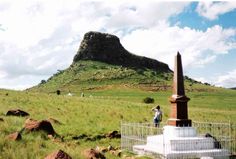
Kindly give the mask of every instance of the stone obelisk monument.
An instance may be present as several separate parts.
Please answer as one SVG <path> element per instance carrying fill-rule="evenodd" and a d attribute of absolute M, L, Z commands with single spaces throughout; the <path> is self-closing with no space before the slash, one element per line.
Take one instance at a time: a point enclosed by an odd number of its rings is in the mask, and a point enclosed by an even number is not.
<path fill-rule="evenodd" d="M 188 108 L 187 103 L 190 99 L 185 95 L 184 82 L 183 72 L 182 65 L 181 56 L 178 52 L 175 58 L 174 74 L 173 83 L 173 94 L 170 98 L 171 106 L 171 111 L 170 118 L 168 121 L 168 125 L 179 127 L 191 126 L 191 120 L 188 119 Z"/>
<path fill-rule="evenodd" d="M 228 159 L 229 153 L 227 149 L 220 149 L 215 147 L 215 140 L 212 138 L 200 136 L 197 135 L 197 131 L 193 126 L 192 128 L 192 123 L 190 119 L 188 119 L 188 110 L 187 103 L 190 99 L 185 95 L 183 71 L 182 66 L 181 57 L 178 52 L 175 58 L 174 78 L 173 83 L 173 94 L 170 98 L 171 106 L 171 114 L 167 125 L 163 127 L 163 134 L 160 134 L 147 136 L 147 143 L 144 145 L 134 145 L 133 148 L 134 151 L 139 154 L 148 154 L 152 153 L 161 154 L 164 158 L 171 159 L 194 158 L 208 157 L 216 159 Z"/>

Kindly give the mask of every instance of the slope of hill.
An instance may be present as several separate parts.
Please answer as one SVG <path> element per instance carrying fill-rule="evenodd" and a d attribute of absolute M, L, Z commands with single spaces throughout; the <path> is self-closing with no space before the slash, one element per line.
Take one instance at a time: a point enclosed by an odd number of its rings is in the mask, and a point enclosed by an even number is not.
<path fill-rule="evenodd" d="M 128 87 L 137 88 L 154 91 L 163 90 L 170 90 L 172 82 L 172 72 L 169 68 L 168 65 L 156 60 L 145 57 L 138 56 L 130 53 L 124 49 L 117 37 L 113 35 L 96 32 L 89 32 L 85 34 L 78 51 L 74 58 L 73 62 L 69 68 L 65 70 L 59 71 L 46 81 L 44 80 L 38 85 L 28 90 L 34 91 L 53 92 L 60 90 L 63 92 L 80 92 L 93 89 L 95 90 L 108 89 L 112 87 Z M 197 88 L 201 89 L 210 88 L 190 78 L 186 77 L 186 84 L 189 89 Z M 201 87 L 193 87 L 193 85 L 197 85 Z"/>
<path fill-rule="evenodd" d="M 170 82 L 172 77 L 171 73 L 160 72 L 148 69 L 141 69 L 129 68 L 120 66 L 112 65 L 96 61 L 86 61 L 82 60 L 73 64 L 67 69 L 63 71 L 60 71 L 52 76 L 52 77 L 48 79 L 46 83 L 40 84 L 30 90 L 37 90 L 49 92 L 54 91 L 58 89 L 62 91 L 68 92 L 69 90 L 74 92 L 78 91 L 96 89 L 105 89 L 112 85 L 115 86 L 124 86 L 124 85 L 132 87 L 138 87 L 142 86 L 143 88 L 147 88 L 153 86 L 152 90 L 153 89 L 163 89 L 162 87 L 167 86 L 165 87 L 170 87 Z"/>
<path fill-rule="evenodd" d="M 83 153 L 86 149 L 100 147 L 107 147 L 110 145 L 114 147 L 120 147 L 120 139 L 99 139 L 100 136 L 114 130 L 121 131 L 120 125 L 121 121 L 128 122 L 152 122 L 153 116 L 151 108 L 158 104 L 161 105 L 164 114 L 162 123 L 165 125 L 170 113 L 170 103 L 167 98 L 171 96 L 171 91 L 163 91 L 153 92 L 130 88 L 118 89 L 113 87 L 108 90 L 91 90 L 85 93 L 85 97 L 81 97 L 75 94 L 74 96 L 68 96 L 36 92 L 0 90 L 0 158 L 8 158 L 15 159 L 30 158 L 41 159 L 46 157 L 50 153 L 58 149 L 62 149 L 75 159 L 84 159 Z M 236 109 L 235 105 L 236 101 L 235 95 L 235 91 L 226 89 L 208 92 L 186 92 L 191 99 L 189 102 L 189 118 L 195 121 L 226 122 L 230 121 L 234 122 L 236 119 Z M 62 124 L 52 123 L 55 130 L 58 134 L 64 137 L 63 141 L 59 139 L 51 139 L 45 134 L 38 132 L 29 133 L 25 132 L 22 133 L 22 140 L 17 142 L 11 142 L 5 137 L 14 132 L 19 131 L 23 128 L 26 118 L 22 117 L 8 116 L 4 116 L 9 109 L 15 109 L 16 107 L 29 113 L 31 118 L 38 120 L 42 120 L 51 118 L 57 120 Z M 155 98 L 155 103 L 151 104 L 146 104 L 141 100 L 148 96 Z M 118 159 L 123 158 L 126 154 L 122 152 L 122 157 L 118 157 L 107 152 L 105 154 L 107 159 Z M 149 159 L 146 157 L 134 157 L 138 159 Z M 87 136 L 89 137 L 80 139 L 80 136 Z"/>

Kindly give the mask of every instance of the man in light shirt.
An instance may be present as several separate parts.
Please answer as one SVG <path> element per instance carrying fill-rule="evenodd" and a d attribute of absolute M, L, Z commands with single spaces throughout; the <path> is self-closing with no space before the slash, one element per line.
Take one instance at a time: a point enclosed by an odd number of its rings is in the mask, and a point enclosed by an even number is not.
<path fill-rule="evenodd" d="M 152 111 L 156 112 L 155 113 L 154 118 L 154 123 L 155 127 L 159 127 L 160 123 L 162 120 L 162 111 L 160 110 L 160 106 L 159 105 L 157 106 L 153 108 L 152 107 Z"/>

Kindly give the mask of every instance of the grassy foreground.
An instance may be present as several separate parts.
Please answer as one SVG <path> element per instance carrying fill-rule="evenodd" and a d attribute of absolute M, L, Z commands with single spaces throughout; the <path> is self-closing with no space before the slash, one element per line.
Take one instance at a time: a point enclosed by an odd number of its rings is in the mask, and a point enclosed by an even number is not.
<path fill-rule="evenodd" d="M 167 98 L 171 95 L 171 91 L 164 91 L 154 92 L 131 88 L 123 86 L 115 87 L 111 86 L 109 89 L 95 90 L 90 90 L 84 91 L 85 97 L 80 97 L 80 91 L 73 96 L 60 95 L 44 93 L 31 92 L 23 91 L 24 92 L 3 90 L 0 91 L 0 117 L 5 121 L 0 121 L 0 158 L 9 159 L 42 159 L 50 153 L 58 149 L 62 149 L 76 159 L 84 158 L 83 153 L 84 149 L 111 145 L 118 148 L 120 145 L 120 139 L 103 139 L 92 141 L 86 141 L 82 139 L 78 140 L 73 139 L 72 137 L 85 134 L 91 137 L 107 133 L 114 130 L 120 130 L 120 124 L 122 121 L 131 122 L 152 122 L 153 114 L 150 109 L 157 104 L 160 104 L 164 114 L 163 122 L 167 121 L 170 110 L 170 104 Z M 223 89 L 216 89 L 214 90 L 201 92 L 199 91 L 186 92 L 187 96 L 191 98 L 189 105 L 189 118 L 195 121 L 234 122 L 236 119 L 236 91 Z M 9 109 L 14 109 L 18 108 L 28 112 L 33 119 L 41 120 L 51 118 L 56 119 L 63 124 L 53 124 L 55 131 L 60 135 L 64 137 L 64 141 L 48 139 L 46 135 L 42 133 L 22 133 L 23 139 L 20 141 L 10 141 L 6 139 L 7 135 L 16 131 L 20 131 L 23 127 L 26 118 L 20 117 L 4 116 Z M 146 97 L 152 97 L 156 100 L 154 104 L 145 104 L 141 101 Z M 120 158 L 106 152 L 106 157 L 110 159 Z"/>

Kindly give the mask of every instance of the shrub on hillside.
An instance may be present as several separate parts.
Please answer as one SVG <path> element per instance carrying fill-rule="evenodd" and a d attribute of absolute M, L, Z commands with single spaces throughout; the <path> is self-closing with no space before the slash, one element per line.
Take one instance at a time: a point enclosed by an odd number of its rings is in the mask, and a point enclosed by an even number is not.
<path fill-rule="evenodd" d="M 46 80 L 41 80 L 40 85 L 47 83 L 46 82 Z"/>
<path fill-rule="evenodd" d="M 154 99 L 150 97 L 147 97 L 143 99 L 143 102 L 149 104 L 150 103 L 154 103 Z"/>

